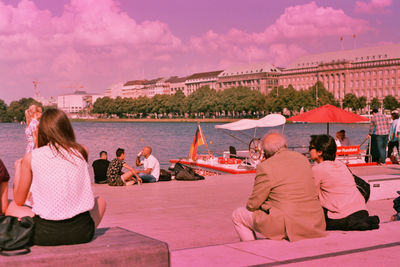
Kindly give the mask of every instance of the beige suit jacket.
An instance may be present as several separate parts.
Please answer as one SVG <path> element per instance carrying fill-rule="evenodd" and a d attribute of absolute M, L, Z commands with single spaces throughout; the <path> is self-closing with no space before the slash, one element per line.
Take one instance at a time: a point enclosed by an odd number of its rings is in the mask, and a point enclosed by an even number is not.
<path fill-rule="evenodd" d="M 247 209 L 254 212 L 253 217 L 255 225 L 255 229 L 266 237 L 272 239 L 283 239 L 287 238 L 292 241 L 308 238 L 322 237 L 326 235 L 325 230 L 326 226 L 323 211 L 316 190 L 312 174 L 311 167 L 306 157 L 296 152 L 285 150 L 278 152 L 258 165 L 254 184 L 253 191 L 247 203 Z"/>

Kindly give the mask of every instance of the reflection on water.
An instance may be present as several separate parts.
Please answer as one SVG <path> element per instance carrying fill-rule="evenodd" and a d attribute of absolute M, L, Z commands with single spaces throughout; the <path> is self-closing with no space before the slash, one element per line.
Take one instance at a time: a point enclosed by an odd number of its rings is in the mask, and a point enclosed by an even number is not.
<path fill-rule="evenodd" d="M 133 166 L 136 154 L 146 145 L 152 146 L 154 155 L 159 159 L 162 168 L 168 168 L 168 159 L 187 156 L 196 130 L 196 123 L 160 123 L 138 122 L 111 123 L 99 122 L 74 122 L 73 126 L 78 142 L 85 145 L 89 151 L 89 164 L 98 157 L 98 153 L 102 150 L 109 152 L 109 159 L 114 158 L 116 149 L 120 147 L 125 149 L 127 154 L 126 162 Z M 15 160 L 23 156 L 26 144 L 23 125 L 12 123 L 0 123 L 0 156 L 12 176 L 13 172 L 13 164 Z M 215 152 L 221 152 L 228 149 L 231 144 L 239 150 L 248 148 L 248 144 L 255 130 L 249 130 L 238 132 L 227 132 L 241 139 L 240 141 L 228 135 L 222 130 L 218 130 L 213 127 L 218 123 L 202 123 L 201 126 L 206 138 L 210 151 Z M 288 140 L 289 146 L 303 146 L 308 147 L 309 135 L 326 133 L 326 124 L 289 124 L 284 126 L 284 132 Z M 333 136 L 337 130 L 344 129 L 352 144 L 361 144 L 368 132 L 369 124 L 330 124 L 330 132 Z M 260 137 L 269 130 L 282 131 L 282 126 L 272 128 L 258 128 L 255 136 Z M 198 153 L 206 153 L 205 146 L 201 146 Z"/>

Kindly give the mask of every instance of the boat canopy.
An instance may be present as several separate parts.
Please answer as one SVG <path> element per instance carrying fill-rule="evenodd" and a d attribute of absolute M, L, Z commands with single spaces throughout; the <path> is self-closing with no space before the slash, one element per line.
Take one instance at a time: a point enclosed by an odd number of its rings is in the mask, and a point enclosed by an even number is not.
<path fill-rule="evenodd" d="M 234 122 L 221 125 L 216 125 L 215 128 L 219 129 L 223 129 L 235 131 L 245 130 L 260 127 L 273 127 L 285 124 L 286 120 L 287 119 L 283 116 L 279 114 L 270 114 L 258 120 L 246 119 L 244 119 Z"/>

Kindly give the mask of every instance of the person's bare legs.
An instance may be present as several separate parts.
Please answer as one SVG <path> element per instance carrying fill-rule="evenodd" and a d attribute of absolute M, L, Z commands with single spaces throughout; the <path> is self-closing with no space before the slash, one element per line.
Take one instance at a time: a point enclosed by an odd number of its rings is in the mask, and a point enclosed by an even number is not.
<path fill-rule="evenodd" d="M 140 183 L 142 182 L 140 178 L 139 179 L 138 181 L 135 177 L 134 179 L 134 173 L 131 171 L 129 171 L 127 172 L 122 175 L 121 174 L 121 179 L 124 181 L 127 186 L 130 185 L 132 185 L 136 183 Z"/>
<path fill-rule="evenodd" d="M 103 198 L 99 197 L 95 197 L 95 203 L 93 208 L 89 211 L 92 218 L 95 224 L 95 229 L 99 225 L 104 215 L 106 208 L 106 202 Z"/>

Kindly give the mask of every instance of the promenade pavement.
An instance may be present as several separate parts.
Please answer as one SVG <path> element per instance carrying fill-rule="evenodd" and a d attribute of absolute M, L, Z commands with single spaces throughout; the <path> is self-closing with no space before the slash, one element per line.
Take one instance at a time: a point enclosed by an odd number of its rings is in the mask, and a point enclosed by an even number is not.
<path fill-rule="evenodd" d="M 373 266 L 388 266 L 398 262 L 400 258 L 397 253 L 400 245 L 400 224 L 396 222 L 386 223 L 382 229 L 367 232 L 354 232 L 354 242 L 348 242 L 348 238 L 340 241 L 348 233 L 337 232 L 329 235 L 328 239 L 313 239 L 295 242 L 262 240 L 241 243 L 232 225 L 231 214 L 234 209 L 245 204 L 253 186 L 254 174 L 230 175 L 212 176 L 200 181 L 178 181 L 162 182 L 124 187 L 111 187 L 107 185 L 93 185 L 93 189 L 96 195 L 102 196 L 107 202 L 107 211 L 99 227 L 109 227 L 118 226 L 168 243 L 171 253 L 171 266 L 245 266 L 261 264 L 275 265 L 290 264 L 314 266 L 320 265 Z M 393 198 L 368 202 L 367 207 L 371 215 L 379 215 L 381 222 L 388 222 L 393 212 Z M 356 167 L 351 170 L 358 175 L 400 174 L 400 167 L 396 165 L 382 166 Z"/>
<path fill-rule="evenodd" d="M 326 244 L 320 248 L 311 246 L 316 240 L 290 243 L 286 241 L 261 240 L 253 242 L 238 243 L 239 239 L 232 225 L 231 214 L 234 209 L 245 204 L 252 189 L 254 174 L 246 175 L 227 175 L 207 177 L 202 181 L 177 181 L 163 182 L 125 187 L 111 187 L 104 185 L 94 185 L 94 192 L 107 200 L 107 211 L 100 227 L 119 226 L 160 240 L 168 243 L 171 251 L 172 259 L 172 266 L 186 266 L 190 265 L 203 266 L 243 266 L 267 263 L 283 264 L 282 259 L 288 259 L 287 254 L 284 258 L 265 255 L 265 251 L 273 252 L 286 250 L 296 259 L 301 259 L 295 264 L 334 264 L 351 259 L 351 265 L 358 263 L 382 263 L 382 255 L 390 254 L 397 255 L 392 252 L 400 247 L 392 246 L 380 248 L 385 242 L 386 236 L 391 243 L 400 241 L 400 228 L 391 223 L 385 225 L 392 225 L 390 229 L 372 231 L 368 238 L 374 240 L 379 231 L 379 242 L 365 243 L 362 233 L 355 242 L 355 246 L 343 246 L 339 243 L 332 242 L 332 236 L 328 245 L 330 254 L 344 249 L 358 249 L 357 252 L 340 255 L 333 254 L 320 258 L 303 259 L 305 256 L 315 256 L 326 248 Z M 388 222 L 394 211 L 392 207 L 393 199 L 370 201 L 367 206 L 370 213 L 379 216 L 382 222 Z M 396 165 L 357 167 L 352 169 L 353 173 L 361 176 L 366 175 L 400 174 L 400 167 Z M 377 250 L 363 250 L 364 246 L 379 246 Z M 400 256 L 395 256 L 394 261 L 400 260 Z M 391 232 L 398 229 L 396 233 Z"/>

